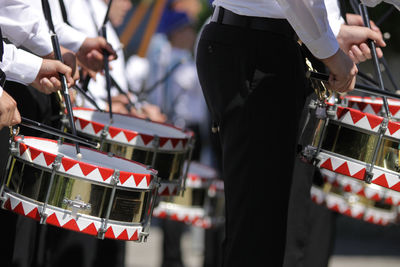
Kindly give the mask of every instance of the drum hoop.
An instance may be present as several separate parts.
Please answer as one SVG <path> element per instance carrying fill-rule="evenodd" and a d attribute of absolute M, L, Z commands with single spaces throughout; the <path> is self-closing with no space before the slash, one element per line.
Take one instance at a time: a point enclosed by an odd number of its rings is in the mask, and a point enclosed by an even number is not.
<path fill-rule="evenodd" d="M 135 149 L 140 149 L 144 151 L 152 152 L 156 153 L 177 154 L 186 153 L 190 149 L 189 146 L 185 146 L 182 150 L 176 149 L 175 150 L 169 149 L 165 149 L 158 147 L 155 150 L 153 146 L 145 147 L 147 146 L 140 146 L 129 143 L 125 143 L 114 140 L 107 138 L 104 141 L 104 143 L 114 145 L 119 145 L 125 147 L 131 147 Z M 101 137 L 96 135 L 91 135 L 86 132 L 81 132 L 87 137 L 93 138 L 97 141 L 101 141 Z M 77 129 L 78 133 L 81 130 Z M 140 162 L 137 163 L 141 164 Z"/>
<path fill-rule="evenodd" d="M 108 227 L 112 227 L 112 225 L 115 225 L 121 227 L 128 227 L 137 228 L 138 233 L 138 241 L 140 235 L 143 231 L 144 227 L 143 223 L 136 223 L 126 222 L 126 223 L 119 221 L 112 220 L 108 220 Z M 20 195 L 13 192 L 4 192 L 9 195 L 8 200 L 11 197 L 18 200 L 20 199 L 32 205 L 36 206 L 39 212 L 43 205 L 39 203 L 32 202 L 31 199 L 26 199 L 26 197 Z M 101 225 L 103 218 L 79 213 L 79 217 L 81 217 L 84 219 L 92 221 L 93 223 L 95 222 Z M 52 210 L 56 212 L 67 214 L 72 217 L 71 215 L 71 211 L 57 207 L 52 205 L 48 205 L 46 209 L 48 209 Z M 145 214 L 144 217 L 149 217 L 150 215 Z M 59 226 L 60 228 L 64 228 L 65 227 Z M 28 214 L 24 214 L 25 217 Z"/>
<path fill-rule="evenodd" d="M 373 201 L 383 201 L 383 203 L 395 206 L 400 206 L 400 193 L 397 191 L 389 189 L 385 187 L 374 184 L 373 183 L 369 184 L 366 183 L 361 180 L 355 179 L 342 174 L 336 173 L 332 171 L 325 169 L 321 169 L 331 173 L 338 176 L 340 181 L 336 178 L 334 182 L 326 181 L 325 184 L 328 183 L 334 185 L 334 183 L 337 182 L 341 188 L 342 188 L 350 184 L 351 191 L 349 192 L 354 194 L 359 195 Z M 361 190 L 356 190 L 354 187 L 354 183 L 358 185 Z M 343 179 L 349 181 L 349 183 L 342 183 Z M 387 201 L 390 197 L 392 203 L 388 203 Z M 331 174 L 322 174 L 328 176 Z M 375 198 L 378 194 L 378 199 Z M 371 193 L 366 193 L 369 191 Z"/>
<path fill-rule="evenodd" d="M 388 209 L 388 210 L 372 206 L 369 206 L 359 202 L 353 203 L 355 204 L 349 203 L 348 203 L 344 196 L 341 195 L 333 192 L 324 192 L 325 195 L 332 196 L 339 198 L 344 201 L 350 206 L 355 205 L 361 206 L 366 210 L 372 210 L 375 212 L 380 212 L 390 214 L 397 214 L 396 209 L 394 206 L 390 209 Z M 376 203 L 376 202 L 377 201 L 373 202 Z"/>
<path fill-rule="evenodd" d="M 320 204 L 325 206 L 328 208 L 326 199 L 329 197 L 339 198 L 342 202 L 343 200 L 350 210 L 352 206 L 357 205 L 363 208 L 362 212 L 363 216 L 362 220 L 367 221 L 365 217 L 367 213 L 372 211 L 375 215 L 379 215 L 379 219 L 383 219 L 387 220 L 387 223 L 394 223 L 395 219 L 397 213 L 395 208 L 390 209 L 392 210 L 387 210 L 379 208 L 366 205 L 362 203 L 358 202 L 354 204 L 350 203 L 348 203 L 344 197 L 338 194 L 331 192 L 323 192 L 323 189 L 317 186 L 312 185 L 312 189 L 314 190 L 318 190 L 321 195 L 322 192 L 323 196 L 323 200 Z M 388 218 L 381 215 L 383 213 L 385 213 L 385 215 L 393 215 L 391 216 L 395 218 Z M 339 210 L 339 211 L 337 212 L 344 215 L 347 215 Z M 374 224 L 378 224 L 379 223 L 373 222 Z M 349 216 L 353 218 L 355 217 L 351 216 Z"/>
<path fill-rule="evenodd" d="M 142 133 L 132 130 L 117 127 L 113 126 L 109 126 L 109 129 L 116 130 L 114 131 L 122 132 L 136 135 L 130 140 L 133 140 L 137 135 L 144 136 L 153 138 L 147 143 L 149 143 L 153 140 L 155 136 L 158 136 L 163 142 L 159 149 L 163 149 L 163 146 L 167 144 L 170 140 L 173 148 L 177 146 L 180 141 L 183 147 L 187 147 L 189 141 L 195 134 L 191 131 L 185 131 L 176 127 L 172 125 L 166 124 L 164 123 L 151 121 L 151 123 L 157 124 L 172 128 L 181 132 L 186 135 L 186 138 L 167 137 L 159 135 L 152 135 Z M 83 121 L 88 124 L 82 129 L 79 123 L 77 131 L 89 133 L 83 129 L 87 129 L 87 125 L 95 123 L 101 126 L 101 129 L 95 134 L 101 133 L 103 128 L 104 130 L 105 124 L 98 122 L 92 121 L 78 117 L 74 114 L 74 119 Z M 132 117 L 141 120 L 146 121 L 145 119 L 134 117 L 136 116 L 130 116 L 125 114 L 115 113 L 121 116 L 128 117 Z M 83 108 L 74 108 L 77 110 L 83 110 L 97 112 L 93 109 Z M 105 140 L 113 140 L 109 133 Z M 129 144 L 130 141 L 122 144 Z M 76 120 L 74 124 L 77 124 Z M 115 134 L 116 137 L 119 134 Z M 174 145 L 174 141 L 177 143 Z M 141 139 L 144 140 L 144 138 Z"/>
<path fill-rule="evenodd" d="M 346 96 L 342 98 L 355 103 L 356 103 L 375 104 L 384 106 L 383 105 L 383 99 L 379 97 L 373 98 L 374 97 L 355 96 Z M 398 106 L 400 106 L 400 100 L 392 99 L 388 98 L 390 99 L 387 99 L 389 105 Z M 362 100 L 366 100 L 367 101 L 362 101 Z"/>
<path fill-rule="evenodd" d="M 367 163 L 351 158 L 338 154 L 330 152 L 331 151 L 322 151 L 321 149 L 321 153 L 317 156 L 318 159 L 318 156 L 321 160 L 321 155 L 325 153 L 329 158 L 335 157 L 341 160 L 342 160 L 346 161 L 340 165 L 340 166 L 344 164 L 345 163 L 350 162 L 354 164 L 360 165 L 363 169 L 367 169 Z M 394 176 L 399 177 L 399 174 L 397 172 L 386 169 L 375 165 L 373 169 L 374 170 L 378 170 L 386 174 L 387 174 Z M 319 165 L 319 168 L 324 168 L 320 166 L 328 159 L 324 157 L 324 162 L 321 161 L 318 165 Z M 396 192 L 400 192 L 400 191 L 387 187 L 383 187 L 385 188 L 396 191 Z M 361 180 L 355 177 L 349 176 L 351 178 Z M 376 181 L 373 178 L 372 183 L 375 184 L 377 183 L 373 182 Z M 326 169 L 337 173 L 335 170 Z M 379 186 L 382 186 L 378 184 L 377 184 Z M 375 172 L 372 173 L 375 174 Z M 340 174 L 342 174 L 343 173 L 339 173 Z M 345 174 L 343 174 L 343 175 L 347 175 Z"/>
<path fill-rule="evenodd" d="M 55 170 L 55 174 L 58 175 L 65 176 L 71 179 L 80 180 L 96 185 L 112 188 L 112 182 L 108 183 L 96 180 L 92 180 L 89 178 L 80 177 L 69 173 L 60 172 Z M 150 191 L 156 187 L 154 183 L 150 183 L 148 188 L 141 188 L 137 187 L 125 186 L 122 184 L 117 184 L 116 186 L 118 190 L 121 190 L 135 192 L 146 192 Z M 20 158 L 16 158 L 16 160 L 19 160 L 28 165 L 37 169 L 49 172 L 51 175 L 51 169 L 46 168 L 36 163 L 30 162 Z"/>
<path fill-rule="evenodd" d="M 368 132 L 373 132 L 377 133 L 384 120 L 384 118 L 380 116 L 373 114 L 363 112 L 359 110 L 347 107 L 343 107 L 337 106 L 338 110 L 336 113 L 335 119 L 332 119 L 330 122 L 340 123 L 344 125 L 352 126 L 358 129 L 362 129 Z M 353 114 L 364 115 L 364 117 L 367 117 L 368 123 L 370 120 L 377 119 L 381 121 L 372 128 L 371 124 L 369 123 L 369 129 L 362 125 L 357 125 L 358 122 L 362 120 L 362 118 L 355 122 L 351 119 L 347 121 L 343 121 L 344 116 L 349 113 L 350 111 L 350 117 L 353 112 Z M 396 135 L 400 135 L 400 122 L 390 120 L 388 122 L 387 129 L 384 134 L 385 137 L 392 138 L 396 139 Z M 392 133 L 388 130 L 392 127 L 397 130 Z M 339 111 L 340 117 L 338 114 Z"/>
<path fill-rule="evenodd" d="M 13 155 L 13 157 L 20 160 L 33 165 L 34 166 L 40 166 L 44 169 L 51 170 L 53 169 L 50 167 L 47 168 L 37 163 L 22 158 L 22 155 L 27 152 L 25 151 L 33 147 L 24 143 L 19 143 L 19 147 L 22 144 L 26 146 L 26 150 L 21 154 L 20 151 L 17 155 Z M 121 171 L 120 172 L 128 175 L 128 179 L 124 183 L 132 176 L 133 177 L 136 175 L 143 175 L 143 179 L 148 179 L 145 177 L 149 177 L 151 179 L 147 183 L 147 188 L 151 189 L 150 188 L 154 179 L 154 175 L 151 173 L 154 169 L 150 169 L 148 174 L 144 174 Z M 82 179 L 90 181 L 96 181 L 101 184 L 102 182 L 93 179 L 89 177 L 83 177 L 77 176 L 73 174 L 56 170 L 56 173 L 60 174 L 64 174 L 72 176 L 78 179 Z M 114 171 L 114 170 L 106 167 L 102 167 L 92 164 L 78 161 L 73 159 L 68 159 L 76 162 L 74 165 L 83 163 L 92 167 L 100 168 L 104 169 L 108 171 Z M 47 151 L 40 150 L 34 147 L 34 149 L 38 150 L 42 153 L 44 153 L 53 157 L 57 156 Z M 54 142 L 56 143 L 54 140 L 42 138 L 30 137 L 23 137 L 26 138 L 40 139 L 42 140 Z M 88 148 L 84 148 L 107 156 L 107 153 Z M 120 185 L 117 187 L 132 188 L 139 189 L 138 187 L 124 186 L 119 180 Z M 120 157 L 114 156 L 115 157 L 126 161 L 132 163 L 136 164 L 136 162 L 125 159 Z M 111 180 L 112 174 L 106 180 L 110 181 L 107 183 L 111 183 L 112 178 Z M 47 166 L 51 166 L 51 165 L 54 161 L 48 164 L 46 161 Z M 62 144 L 67 145 L 73 146 L 74 145 L 68 144 Z M 142 166 L 146 166 L 146 165 L 139 163 Z M 154 174 L 158 172 L 154 170 Z M 104 179 L 103 178 L 104 184 L 106 184 Z M 91 173 L 91 172 L 87 174 L 89 175 Z"/>

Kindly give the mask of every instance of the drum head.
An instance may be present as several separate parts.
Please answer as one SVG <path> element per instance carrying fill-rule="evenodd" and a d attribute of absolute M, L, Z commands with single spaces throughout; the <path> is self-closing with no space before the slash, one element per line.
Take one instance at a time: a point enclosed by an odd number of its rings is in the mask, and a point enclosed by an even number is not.
<path fill-rule="evenodd" d="M 101 131 L 107 125 L 109 126 L 107 140 L 124 144 L 128 144 L 140 147 L 153 147 L 152 142 L 156 136 L 160 138 L 159 149 L 166 150 L 180 150 L 185 148 L 192 134 L 170 125 L 150 121 L 132 116 L 117 114 L 113 114 L 113 120 L 112 124 L 109 124 L 109 113 L 101 112 L 95 110 L 83 108 L 74 108 L 74 117 L 77 119 L 75 123 L 78 131 L 82 132 L 88 135 L 100 137 Z"/>

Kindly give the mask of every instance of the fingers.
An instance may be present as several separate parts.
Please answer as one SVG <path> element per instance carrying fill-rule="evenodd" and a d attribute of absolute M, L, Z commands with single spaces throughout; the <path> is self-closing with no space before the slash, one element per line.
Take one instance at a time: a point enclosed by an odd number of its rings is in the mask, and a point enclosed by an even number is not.
<path fill-rule="evenodd" d="M 68 87 L 70 87 L 75 84 L 75 80 L 72 76 L 72 69 L 68 66 L 58 61 L 54 63 L 57 65 L 55 66 L 58 73 L 60 73 L 64 74 L 65 77 L 67 82 Z M 61 82 L 59 88 L 61 89 Z M 55 74 L 52 78 L 56 77 Z"/>
<path fill-rule="evenodd" d="M 14 114 L 11 124 L 13 125 L 11 126 L 21 123 L 21 117 L 19 112 L 17 108 L 16 107 Z"/>
<path fill-rule="evenodd" d="M 366 61 L 366 60 L 371 58 L 371 52 L 369 48 L 366 44 L 361 44 L 360 47 L 356 45 L 353 45 L 350 50 L 352 54 L 355 58 L 356 59 L 352 61 L 356 63 L 356 64 L 362 62 Z"/>
<path fill-rule="evenodd" d="M 8 126 L 12 126 L 17 124 L 21 122 L 21 118 L 19 112 L 17 108 L 17 105 L 14 99 L 4 91 L 3 91 L 2 95 L 0 98 L 0 129 L 3 127 Z"/>
<path fill-rule="evenodd" d="M 111 61 L 117 59 L 117 57 L 118 57 L 116 52 L 111 45 L 112 44 L 107 43 L 103 48 L 109 55 L 109 60 Z"/>
<path fill-rule="evenodd" d="M 366 32 L 367 38 L 372 40 L 375 41 L 376 45 L 380 47 L 385 47 L 386 45 L 385 40 L 384 42 L 383 35 L 379 32 L 375 31 L 368 28 L 364 28 Z"/>

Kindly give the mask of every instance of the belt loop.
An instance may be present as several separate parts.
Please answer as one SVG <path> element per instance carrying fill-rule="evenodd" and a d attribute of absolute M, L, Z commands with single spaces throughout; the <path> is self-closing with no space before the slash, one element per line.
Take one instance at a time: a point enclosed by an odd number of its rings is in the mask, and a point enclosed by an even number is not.
<path fill-rule="evenodd" d="M 223 19 L 225 10 L 223 7 L 218 7 L 218 15 L 217 22 L 220 24 L 222 24 Z"/>

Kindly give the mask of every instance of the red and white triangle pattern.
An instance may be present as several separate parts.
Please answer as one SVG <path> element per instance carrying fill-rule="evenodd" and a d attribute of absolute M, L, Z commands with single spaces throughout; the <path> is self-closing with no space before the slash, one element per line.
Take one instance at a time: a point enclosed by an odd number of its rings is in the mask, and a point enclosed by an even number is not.
<path fill-rule="evenodd" d="M 180 189 L 180 185 L 176 183 L 168 183 L 161 181 L 160 185 L 158 189 L 158 195 L 163 196 L 174 196 L 179 194 L 181 190 Z"/>
<path fill-rule="evenodd" d="M 187 178 L 185 182 L 186 187 L 195 188 L 207 188 L 211 185 L 212 179 L 208 178 L 202 177 L 199 175 L 192 173 L 188 173 Z"/>
<path fill-rule="evenodd" d="M 210 217 L 206 216 L 204 209 L 197 207 L 188 207 L 171 203 L 164 202 L 160 202 L 158 206 L 154 208 L 153 212 L 153 216 L 159 218 L 164 219 L 168 219 L 185 223 L 193 226 L 202 228 L 207 229 L 212 227 L 212 221 Z"/>
<path fill-rule="evenodd" d="M 313 186 L 310 191 L 311 195 L 311 199 L 316 203 L 320 205 L 324 205 L 331 210 L 350 217 L 357 219 L 366 221 L 371 223 L 385 226 L 386 225 L 396 223 L 397 217 L 397 213 L 394 209 L 390 211 L 373 207 L 369 207 L 359 202 L 354 203 L 350 203 L 343 197 L 339 195 L 332 193 L 327 193 L 317 186 Z"/>
<path fill-rule="evenodd" d="M 366 163 L 363 163 L 349 159 L 345 159 L 338 155 L 329 154 L 322 151 L 317 157 L 320 160 L 318 164 L 318 168 L 324 169 L 353 178 L 360 180 L 364 179 L 366 172 Z M 372 183 L 380 186 L 400 192 L 400 180 L 398 175 L 393 172 L 390 172 L 381 167 L 375 166 L 373 172 Z"/>
<path fill-rule="evenodd" d="M 400 203 L 400 193 L 396 191 L 372 184 L 368 184 L 363 181 L 351 178 L 350 177 L 333 172 L 326 169 L 319 169 L 325 181 L 335 186 L 342 188 L 343 191 L 353 193 L 374 201 L 383 201 L 385 204 L 398 206 Z"/>
<path fill-rule="evenodd" d="M 346 96 L 345 99 L 347 99 L 348 103 L 348 107 L 352 108 L 357 109 L 365 113 L 375 114 L 376 115 L 380 115 L 383 110 L 383 102 L 382 98 L 363 97 L 359 96 Z M 393 118 L 400 119 L 400 101 L 393 99 L 387 99 L 388 103 L 389 111 L 391 114 Z"/>
<path fill-rule="evenodd" d="M 111 178 L 114 170 L 107 168 L 94 165 L 80 161 L 65 157 L 62 159 L 60 168 L 57 172 L 64 174 L 82 178 L 106 184 L 112 184 Z M 39 150 L 34 147 L 29 146 L 23 143 L 19 143 L 19 153 L 16 157 L 28 162 L 34 163 L 51 171 L 56 155 L 43 151 Z M 132 173 L 121 171 L 118 186 L 130 188 L 143 189 L 149 189 L 151 181 L 154 178 L 149 174 Z"/>
<path fill-rule="evenodd" d="M 46 209 L 48 216 L 45 223 L 66 229 L 90 235 L 97 236 L 99 230 L 101 226 L 101 218 L 87 215 L 80 215 L 76 218 L 72 217 L 69 212 L 49 205 Z M 40 213 L 42 209 L 42 206 L 30 201 L 25 200 L 12 193 L 4 193 L 6 200 L 3 205 L 3 208 L 36 220 L 40 220 Z M 118 224 L 110 223 L 107 226 L 107 230 L 105 234 L 105 238 L 128 241 L 141 241 L 140 237 L 144 226 L 140 226 L 129 224 L 124 224 L 124 222 L 119 222 Z"/>
<path fill-rule="evenodd" d="M 154 149 L 152 142 L 155 136 L 147 134 L 137 132 L 132 130 L 126 129 L 110 126 L 108 132 L 106 139 L 124 144 L 140 147 L 148 149 Z M 193 133 L 189 132 L 184 134 L 187 136 L 185 138 L 163 137 L 160 136 L 160 146 L 158 149 L 162 150 L 173 151 L 183 151 L 187 149 L 188 141 Z M 94 137 L 100 138 L 102 130 L 105 125 L 101 123 L 87 120 L 83 118 L 77 117 L 75 114 L 74 121 L 75 119 L 76 130 L 78 131 Z M 74 110 L 84 110 L 88 112 L 96 112 L 95 110 L 84 108 L 74 108 Z M 174 127 L 166 124 L 162 124 L 163 126 L 168 127 Z M 150 123 L 157 123 L 155 122 L 147 122 Z"/>
<path fill-rule="evenodd" d="M 349 125 L 366 130 L 374 132 L 378 132 L 379 128 L 383 121 L 383 117 L 378 116 L 373 114 L 361 112 L 361 111 L 351 108 L 337 106 L 337 110 L 336 115 L 333 121 L 337 121 L 341 123 Z M 400 139 L 400 122 L 393 121 L 389 121 L 385 134 L 387 136 L 394 137 L 392 138 Z"/>

